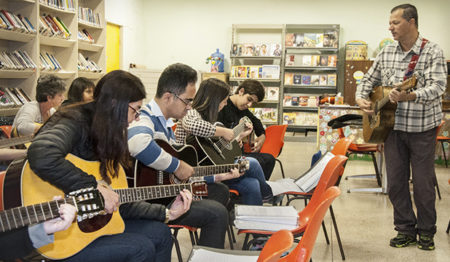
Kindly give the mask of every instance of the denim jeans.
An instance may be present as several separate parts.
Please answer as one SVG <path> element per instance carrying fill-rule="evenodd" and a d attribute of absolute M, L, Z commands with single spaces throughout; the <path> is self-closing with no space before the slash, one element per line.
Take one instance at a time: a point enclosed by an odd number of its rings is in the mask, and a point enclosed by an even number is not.
<path fill-rule="evenodd" d="M 98 262 L 103 261 L 108 262 L 112 261 L 119 262 L 133 261 L 139 262 L 143 261 L 167 262 L 171 260 L 172 241 L 170 229 L 164 223 L 153 220 L 143 220 L 125 220 L 125 232 L 121 234 L 100 237 L 87 246 L 81 252 L 63 261 Z"/>
<path fill-rule="evenodd" d="M 252 157 L 256 159 L 259 163 L 262 168 L 266 180 L 269 180 L 273 171 L 275 164 L 275 159 L 271 154 L 265 153 L 244 153 L 246 154 L 242 154 L 248 158 Z"/>
<path fill-rule="evenodd" d="M 205 200 L 193 201 L 188 212 L 176 220 L 170 222 L 170 224 L 179 225 L 183 225 L 200 228 L 201 230 L 199 242 L 199 245 L 217 248 L 224 248 L 225 235 L 228 223 L 228 211 L 223 205 L 213 200 Z"/>

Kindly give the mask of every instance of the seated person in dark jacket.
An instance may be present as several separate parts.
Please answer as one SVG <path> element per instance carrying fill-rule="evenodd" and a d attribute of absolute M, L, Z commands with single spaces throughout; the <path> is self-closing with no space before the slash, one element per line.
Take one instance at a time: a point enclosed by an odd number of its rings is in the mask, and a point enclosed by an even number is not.
<path fill-rule="evenodd" d="M 128 165 L 127 127 L 129 123 L 135 120 L 139 120 L 139 111 L 145 96 L 145 90 L 141 81 L 135 76 L 125 71 L 117 70 L 109 73 L 100 80 L 95 89 L 93 102 L 64 108 L 59 111 L 49 119 L 39 131 L 28 150 L 28 158 L 31 169 L 44 180 L 52 184 L 66 193 L 84 188 L 93 187 L 99 190 L 105 201 L 105 211 L 110 214 L 118 210 L 125 223 L 125 233 L 99 237 L 82 250 L 68 259 L 75 261 L 170 261 L 172 244 L 171 231 L 164 222 L 176 219 L 189 210 L 192 197 L 189 191 L 182 191 L 168 210 L 165 206 L 147 203 L 143 201 L 119 205 L 119 195 L 108 186 L 114 177 L 118 176 L 119 165 Z M 96 177 L 85 172 L 75 166 L 65 158 L 69 153 L 85 160 L 96 161 L 100 162 L 101 181 L 96 181 Z"/>
<path fill-rule="evenodd" d="M 265 130 L 262 122 L 249 111 L 249 109 L 253 104 L 261 101 L 264 99 L 265 93 L 264 86 L 259 81 L 253 80 L 246 80 L 241 83 L 235 93 L 228 98 L 227 105 L 219 112 L 218 121 L 228 128 L 232 128 L 239 124 L 239 120 L 246 115 L 252 122 L 256 137 L 254 143 L 251 153 L 243 154 L 257 159 L 263 169 L 266 180 L 269 180 L 275 164 L 275 158 L 270 154 L 259 152 L 266 138 L 265 135 Z"/>
<path fill-rule="evenodd" d="M 0 233 L 0 260 L 13 259 L 23 257 L 27 255 L 35 249 L 53 242 L 53 233 L 67 229 L 72 223 L 76 213 L 76 209 L 73 205 L 67 204 L 62 204 L 59 209 L 60 217 L 41 223 L 2 233 Z"/>
<path fill-rule="evenodd" d="M 84 77 L 79 77 L 74 80 L 73 81 L 70 86 L 68 92 L 68 99 L 64 101 L 62 105 L 67 105 L 75 103 L 85 102 L 89 102 L 93 100 L 93 96 L 95 85 L 92 81 Z"/>

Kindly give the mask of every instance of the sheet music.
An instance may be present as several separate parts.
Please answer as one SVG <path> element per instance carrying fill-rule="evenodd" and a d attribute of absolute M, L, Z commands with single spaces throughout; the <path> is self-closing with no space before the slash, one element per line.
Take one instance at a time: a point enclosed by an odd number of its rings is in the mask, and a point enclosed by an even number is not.
<path fill-rule="evenodd" d="M 303 192 L 295 182 L 292 178 L 288 178 L 284 179 L 280 179 L 276 181 L 267 181 L 267 183 L 271 188 L 274 196 L 277 195 L 288 192 Z"/>
<path fill-rule="evenodd" d="M 196 261 L 202 262 L 203 261 L 227 262 L 233 261 L 234 262 L 256 262 L 258 258 L 258 255 L 238 255 L 215 252 L 203 249 L 199 248 L 201 249 L 194 249 L 192 252 L 192 257 L 188 260 L 193 262 Z"/>
<path fill-rule="evenodd" d="M 313 189 L 317 185 L 320 178 L 325 168 L 328 163 L 334 156 L 331 152 L 327 152 L 323 157 L 316 162 L 314 166 L 310 169 L 301 177 L 295 181 L 295 184 L 297 184 L 303 192 L 308 192 Z"/>
<path fill-rule="evenodd" d="M 296 229 L 299 226 L 297 225 L 278 224 L 272 223 L 267 223 L 261 222 L 249 221 L 237 220 L 237 218 L 234 222 L 236 228 L 241 229 L 263 230 L 270 231 L 278 231 L 283 229 L 290 230 Z"/>

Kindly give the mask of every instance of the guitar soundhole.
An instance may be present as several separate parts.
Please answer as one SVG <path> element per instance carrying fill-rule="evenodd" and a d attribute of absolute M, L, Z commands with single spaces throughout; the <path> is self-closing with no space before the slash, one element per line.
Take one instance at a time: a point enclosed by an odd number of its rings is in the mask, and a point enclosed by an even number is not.
<path fill-rule="evenodd" d="M 102 228 L 111 220 L 112 214 L 108 214 L 106 215 L 99 215 L 94 217 L 90 219 L 87 219 L 77 223 L 81 231 L 85 233 L 88 233 L 96 231 Z"/>

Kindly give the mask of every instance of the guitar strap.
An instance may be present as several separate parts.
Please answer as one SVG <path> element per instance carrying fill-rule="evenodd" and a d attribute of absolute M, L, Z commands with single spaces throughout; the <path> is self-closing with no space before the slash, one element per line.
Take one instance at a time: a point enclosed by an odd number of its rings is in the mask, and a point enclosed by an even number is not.
<path fill-rule="evenodd" d="M 412 76 L 418 60 L 423 50 L 425 45 L 428 41 L 427 39 L 423 38 L 419 54 L 415 54 L 413 55 L 409 64 L 407 70 L 403 79 L 404 81 L 406 80 Z"/>

